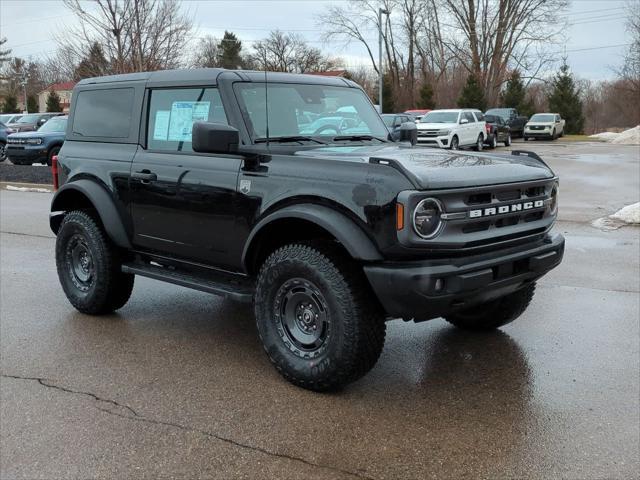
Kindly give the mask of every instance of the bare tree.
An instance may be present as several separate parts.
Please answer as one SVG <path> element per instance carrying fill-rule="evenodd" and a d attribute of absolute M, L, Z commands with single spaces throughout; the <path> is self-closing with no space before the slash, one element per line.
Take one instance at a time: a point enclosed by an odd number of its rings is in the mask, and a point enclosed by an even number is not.
<path fill-rule="evenodd" d="M 87 57 L 91 46 L 97 43 L 102 47 L 106 59 L 112 73 L 122 73 L 153 70 L 178 67 L 184 63 L 184 52 L 193 28 L 191 19 L 180 11 L 180 4 L 175 0 L 94 0 L 95 9 L 90 11 L 86 9 L 87 4 L 76 0 L 64 0 L 65 4 L 78 20 L 77 26 L 59 36 L 57 40 L 61 48 L 78 59 Z"/>
<path fill-rule="evenodd" d="M 618 73 L 620 77 L 624 80 L 622 87 L 627 89 L 636 95 L 636 99 L 640 97 L 640 6 L 637 1 L 629 0 L 627 7 L 627 30 L 631 37 L 631 42 L 626 53 L 623 66 Z"/>
<path fill-rule="evenodd" d="M 271 71 L 303 73 L 330 70 L 338 64 L 338 60 L 324 55 L 319 49 L 309 46 L 302 37 L 295 34 L 289 34 L 277 30 L 270 33 L 267 38 L 257 42 L 253 46 L 254 52 L 252 59 L 258 69 Z"/>
<path fill-rule="evenodd" d="M 219 46 L 220 40 L 208 34 L 207 36 L 200 38 L 195 49 L 195 57 L 192 62 L 192 66 L 196 68 L 211 68 L 219 66 L 218 60 L 219 56 Z"/>

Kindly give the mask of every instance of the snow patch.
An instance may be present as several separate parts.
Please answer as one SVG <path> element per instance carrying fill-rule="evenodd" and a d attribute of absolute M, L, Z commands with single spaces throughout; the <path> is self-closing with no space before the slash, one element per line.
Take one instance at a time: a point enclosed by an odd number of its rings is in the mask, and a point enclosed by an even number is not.
<path fill-rule="evenodd" d="M 640 125 L 625 131 L 621 133 L 615 138 L 611 142 L 612 144 L 633 145 L 640 145 Z"/>
<path fill-rule="evenodd" d="M 610 132 L 603 132 L 588 136 L 588 137 L 597 140 L 608 142 L 613 144 L 630 145 L 640 145 L 640 125 L 624 131 L 620 133 Z"/>
<path fill-rule="evenodd" d="M 7 185 L 5 190 L 24 192 L 50 193 L 51 193 L 51 189 L 32 187 L 19 187 L 11 185 Z"/>
<path fill-rule="evenodd" d="M 611 218 L 629 224 L 640 224 L 640 202 L 634 204 L 626 206 L 614 214 L 609 216 Z"/>

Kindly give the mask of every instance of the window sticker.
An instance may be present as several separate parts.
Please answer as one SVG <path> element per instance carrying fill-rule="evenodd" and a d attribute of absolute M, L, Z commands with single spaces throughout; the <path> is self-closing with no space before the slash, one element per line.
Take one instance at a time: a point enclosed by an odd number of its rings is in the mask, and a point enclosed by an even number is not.
<path fill-rule="evenodd" d="M 153 137 L 154 140 L 162 140 L 166 141 L 168 137 L 169 120 L 170 120 L 171 111 L 157 110 L 155 118 L 155 123 Z"/>
<path fill-rule="evenodd" d="M 168 133 L 168 140 L 173 141 L 190 142 L 192 138 L 192 126 L 194 121 L 208 120 L 210 102 L 199 102 L 187 101 L 185 102 L 173 102 L 170 117 Z"/>

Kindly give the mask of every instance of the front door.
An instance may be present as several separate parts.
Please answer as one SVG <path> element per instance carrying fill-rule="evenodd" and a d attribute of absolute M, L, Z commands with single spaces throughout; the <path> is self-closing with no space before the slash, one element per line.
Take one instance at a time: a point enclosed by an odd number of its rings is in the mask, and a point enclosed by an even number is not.
<path fill-rule="evenodd" d="M 216 155 L 194 153 L 191 147 L 191 130 L 193 121 L 201 120 L 227 124 L 226 116 L 217 88 L 198 87 L 179 89 L 156 89 L 149 92 L 146 148 L 138 150 L 134 158 L 131 174 L 132 215 L 135 247 L 156 253 L 225 267 L 232 264 L 227 254 L 234 237 L 236 189 L 242 158 L 236 155 Z"/>

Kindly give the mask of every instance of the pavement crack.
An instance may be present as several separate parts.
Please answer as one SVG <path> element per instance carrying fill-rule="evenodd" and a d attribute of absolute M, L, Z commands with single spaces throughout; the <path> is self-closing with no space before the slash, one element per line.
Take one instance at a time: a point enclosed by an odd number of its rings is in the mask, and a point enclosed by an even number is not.
<path fill-rule="evenodd" d="M 137 413 L 133 408 L 110 399 L 106 399 L 90 392 L 75 390 L 55 384 L 51 380 L 40 377 L 32 377 L 4 374 L 0 374 L 0 377 L 19 380 L 34 381 L 47 388 L 51 388 L 62 392 L 89 397 L 99 402 L 103 402 L 121 408 L 130 414 L 123 413 L 98 406 L 93 406 L 98 410 L 110 415 L 134 421 L 174 428 L 187 432 L 197 433 L 206 437 L 220 441 L 236 447 L 270 456 L 300 463 L 313 467 L 323 469 L 337 473 L 367 480 L 376 480 L 375 478 L 367 475 L 362 470 L 352 471 L 329 465 L 314 462 L 301 457 L 271 450 L 258 446 L 247 444 L 213 432 L 168 421 L 150 418 Z"/>
<path fill-rule="evenodd" d="M 138 414 L 134 409 L 127 405 L 122 404 L 114 400 L 100 397 L 90 392 L 79 391 L 64 387 L 51 382 L 51 380 L 39 377 L 28 377 L 13 375 L 1 374 L 2 377 L 20 380 L 36 381 L 36 382 L 45 387 L 55 389 L 67 393 L 87 396 L 99 402 L 103 402 L 127 410 L 137 418 Z M 103 411 L 108 412 L 108 410 L 96 407 Z"/>

